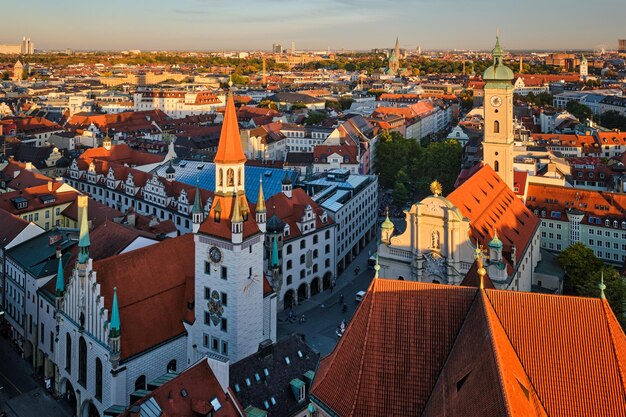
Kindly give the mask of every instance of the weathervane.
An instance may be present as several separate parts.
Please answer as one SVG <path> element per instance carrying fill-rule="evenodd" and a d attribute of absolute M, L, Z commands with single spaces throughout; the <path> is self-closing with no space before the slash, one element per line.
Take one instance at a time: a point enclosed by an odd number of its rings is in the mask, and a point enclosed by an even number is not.
<path fill-rule="evenodd" d="M 442 185 L 438 182 L 440 181 L 434 180 L 430 185 L 430 189 L 431 193 L 435 196 L 438 196 L 442 194 Z"/>

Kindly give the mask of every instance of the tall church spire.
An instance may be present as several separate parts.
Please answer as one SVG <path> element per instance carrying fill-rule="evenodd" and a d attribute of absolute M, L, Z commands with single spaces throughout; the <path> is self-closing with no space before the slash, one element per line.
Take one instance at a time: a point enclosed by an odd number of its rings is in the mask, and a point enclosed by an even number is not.
<path fill-rule="evenodd" d="M 59 249 L 59 252 L 57 256 L 58 258 L 58 265 L 56 282 L 55 289 L 55 295 L 60 298 L 63 294 L 65 290 L 65 286 L 64 273 L 62 259 L 62 255 Z"/>
<path fill-rule="evenodd" d="M 258 226 L 261 231 L 265 233 L 266 229 L 266 208 L 263 187 L 262 179 L 260 179 L 259 184 L 259 191 L 257 200 L 256 211 L 256 221 Z"/>
<path fill-rule="evenodd" d="M 246 163 L 246 159 L 241 142 L 239 129 L 233 97 L 231 92 L 229 92 L 227 100 L 225 112 L 217 152 L 214 161 L 217 164 L 225 164 Z"/>
<path fill-rule="evenodd" d="M 198 183 L 196 185 L 194 200 L 194 204 L 192 210 L 192 232 L 196 234 L 200 226 L 204 219 L 203 216 L 204 213 L 201 201 L 201 194 Z"/>
<path fill-rule="evenodd" d="M 90 240 L 89 236 L 88 215 L 88 196 L 84 195 L 79 195 L 77 200 L 80 223 L 79 244 L 79 255 L 78 260 L 80 264 L 85 264 L 89 258 L 89 254 Z"/>

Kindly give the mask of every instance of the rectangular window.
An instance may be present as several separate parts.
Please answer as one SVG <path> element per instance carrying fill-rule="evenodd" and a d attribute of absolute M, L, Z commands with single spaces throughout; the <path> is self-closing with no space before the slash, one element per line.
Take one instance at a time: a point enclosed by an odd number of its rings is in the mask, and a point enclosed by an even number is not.
<path fill-rule="evenodd" d="M 227 267 L 223 266 L 221 268 L 221 279 L 226 280 L 227 278 Z"/>
<path fill-rule="evenodd" d="M 208 325 L 209 323 L 210 325 L 210 316 L 209 312 L 206 312 L 205 310 L 204 315 L 204 323 Z"/>
<path fill-rule="evenodd" d="M 209 287 L 204 287 L 204 297 L 206 300 L 210 299 L 211 295 L 211 291 Z"/>
<path fill-rule="evenodd" d="M 227 324 L 227 319 L 222 317 L 221 322 L 221 329 L 222 331 L 227 332 L 228 327 Z"/>
<path fill-rule="evenodd" d="M 223 306 L 227 306 L 227 294 L 223 292 L 221 294 L 221 298 L 222 304 Z"/>
<path fill-rule="evenodd" d="M 205 261 L 205 265 L 204 272 L 205 274 L 210 275 L 211 273 L 211 263 L 207 261 Z"/>
<path fill-rule="evenodd" d="M 224 355 L 228 355 L 228 343 L 226 341 L 222 341 L 222 354 Z"/>
<path fill-rule="evenodd" d="M 212 348 L 214 351 L 218 351 L 219 347 L 219 339 L 215 338 L 212 338 Z"/>

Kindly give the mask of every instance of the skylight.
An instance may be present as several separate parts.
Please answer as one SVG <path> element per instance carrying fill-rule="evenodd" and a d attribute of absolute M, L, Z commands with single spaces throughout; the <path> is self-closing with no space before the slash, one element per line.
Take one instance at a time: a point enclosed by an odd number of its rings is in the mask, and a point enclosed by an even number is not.
<path fill-rule="evenodd" d="M 220 402 L 219 401 L 217 397 L 214 397 L 210 402 L 213 407 L 214 411 L 218 411 L 222 407 Z"/>
<path fill-rule="evenodd" d="M 287 355 L 284 359 L 286 364 L 289 365 L 290 365 L 290 360 L 288 356 Z"/>
<path fill-rule="evenodd" d="M 267 368 L 263 368 L 265 369 L 263 371 L 265 376 L 267 377 L 269 376 L 269 372 Z"/>
<path fill-rule="evenodd" d="M 297 351 L 299 357 L 302 358 L 303 356 L 303 354 L 299 349 L 298 352 Z"/>
<path fill-rule="evenodd" d="M 251 386 L 251 382 L 249 378 L 246 378 L 245 381 L 247 386 Z"/>

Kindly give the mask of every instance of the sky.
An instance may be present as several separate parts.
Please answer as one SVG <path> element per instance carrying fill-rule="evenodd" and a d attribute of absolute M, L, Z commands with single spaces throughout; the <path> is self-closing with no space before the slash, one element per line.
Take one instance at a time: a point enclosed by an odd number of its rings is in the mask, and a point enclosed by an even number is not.
<path fill-rule="evenodd" d="M 487 50 L 492 48 L 496 31 L 500 30 L 502 46 L 506 49 L 582 49 L 617 48 L 617 38 L 626 38 L 623 20 L 626 15 L 626 1 L 622 0 L 490 0 L 174 0 L 30 0 L 26 1 L 3 1 L 0 7 L 3 23 L 0 27 L 0 43 L 19 43 L 23 35 L 30 37 L 37 48 L 60 50 L 67 48 L 78 50 L 270 50 L 273 43 L 279 43 L 288 49 L 294 41 L 297 49 L 368 50 L 372 48 L 392 47 L 397 35 L 402 48 L 415 49 L 419 45 L 424 49 L 462 49 Z"/>

